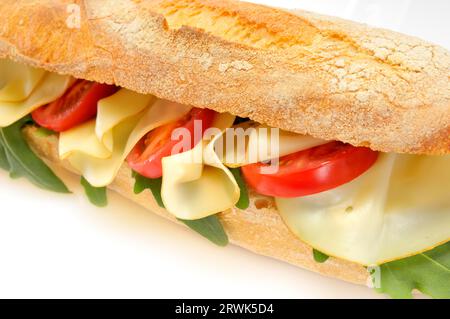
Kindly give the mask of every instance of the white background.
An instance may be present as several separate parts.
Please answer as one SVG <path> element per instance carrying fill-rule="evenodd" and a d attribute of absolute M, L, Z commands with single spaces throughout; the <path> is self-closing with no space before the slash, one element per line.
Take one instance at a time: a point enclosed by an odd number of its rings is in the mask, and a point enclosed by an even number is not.
<path fill-rule="evenodd" d="M 110 204 L 107 208 L 99 209 L 89 205 L 80 191 L 77 180 L 69 178 L 71 189 L 76 193 L 71 195 L 60 195 L 39 190 L 24 180 L 10 180 L 5 172 L 0 172 L 0 297 L 59 297 L 178 298 L 371 298 L 383 297 L 366 288 L 323 277 L 272 259 L 255 255 L 237 247 L 217 248 L 190 231 L 162 219 L 110 192 Z M 253 1 L 291 8 L 300 8 L 357 20 L 419 36 L 449 48 L 450 1 L 442 0 L 363 0 L 299 0 L 295 1 Z"/>

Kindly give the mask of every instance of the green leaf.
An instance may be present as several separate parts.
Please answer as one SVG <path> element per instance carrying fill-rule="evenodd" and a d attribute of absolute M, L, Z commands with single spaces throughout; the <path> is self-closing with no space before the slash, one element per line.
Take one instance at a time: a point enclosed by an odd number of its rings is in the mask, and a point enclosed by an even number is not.
<path fill-rule="evenodd" d="M 240 168 L 230 168 L 230 170 L 234 177 L 240 189 L 240 197 L 238 201 L 235 206 L 240 209 L 247 209 L 249 205 L 249 198 L 248 193 L 245 182 L 244 181 L 241 175 L 241 173 Z"/>
<path fill-rule="evenodd" d="M 56 132 L 46 128 L 42 127 L 38 127 L 36 131 L 35 132 L 36 135 L 40 137 L 46 137 L 57 134 Z"/>
<path fill-rule="evenodd" d="M 214 215 L 208 217 L 196 220 L 188 220 L 178 219 L 190 228 L 217 245 L 222 246 L 226 246 L 228 243 L 228 238 L 219 219 Z M 164 208 L 164 206 L 161 195 L 162 178 L 153 179 L 147 178 L 133 171 L 131 176 L 135 178 L 134 193 L 137 194 L 142 193 L 145 189 L 150 189 L 156 201 L 160 207 Z"/>
<path fill-rule="evenodd" d="M 99 207 L 103 207 L 107 206 L 108 202 L 107 198 L 106 187 L 95 187 L 90 184 L 84 177 L 81 177 L 81 181 L 80 181 L 90 202 L 94 205 Z"/>
<path fill-rule="evenodd" d="M 134 191 L 135 194 L 139 194 L 143 192 L 145 189 L 149 189 L 152 193 L 156 201 L 160 207 L 164 208 L 164 205 L 162 200 L 161 193 L 162 178 L 153 179 L 147 178 L 133 171 L 131 175 L 135 178 Z"/>
<path fill-rule="evenodd" d="M 229 243 L 228 237 L 220 221 L 216 215 L 213 215 L 197 220 L 189 220 L 177 219 L 182 222 L 190 228 L 209 240 L 219 246 L 225 246 Z"/>
<path fill-rule="evenodd" d="M 427 252 L 410 257 L 386 263 L 380 266 L 378 270 L 379 274 L 380 287 L 375 289 L 379 292 L 389 294 L 392 298 L 412 298 L 412 290 L 417 289 L 423 293 L 434 298 L 450 298 L 450 241 Z M 376 280 L 376 275 L 377 271 L 375 270 L 372 275 L 372 279 Z"/>
<path fill-rule="evenodd" d="M 10 167 L 6 152 L 5 148 L 4 148 L 1 136 L 0 137 L 0 168 L 1 168 L 8 171 L 10 170 Z"/>
<path fill-rule="evenodd" d="M 4 153 L 8 161 L 8 166 L 11 178 L 26 177 L 34 184 L 41 188 L 61 193 L 69 193 L 69 191 L 64 184 L 50 169 L 39 157 L 35 155 L 26 142 L 22 134 L 22 129 L 24 125 L 30 121 L 30 117 L 26 117 L 9 126 L 4 128 L 0 128 L 0 137 Z"/>
<path fill-rule="evenodd" d="M 319 263 L 323 263 L 327 261 L 329 257 L 329 256 L 315 249 L 313 249 L 313 256 L 315 261 Z"/>

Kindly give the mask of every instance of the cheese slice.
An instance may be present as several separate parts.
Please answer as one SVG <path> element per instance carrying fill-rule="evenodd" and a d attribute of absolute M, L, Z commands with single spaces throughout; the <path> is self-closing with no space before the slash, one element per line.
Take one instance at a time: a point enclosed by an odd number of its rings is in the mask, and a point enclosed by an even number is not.
<path fill-rule="evenodd" d="M 114 142 L 114 147 L 108 158 L 93 157 L 88 154 L 74 150 L 67 158 L 72 167 L 76 169 L 93 187 L 103 187 L 109 185 L 114 179 L 127 154 L 125 152 L 125 146 L 131 133 L 138 122 L 140 117 L 143 114 L 137 114 L 130 118 L 128 118 L 117 125 L 113 130 L 113 134 L 112 138 Z M 79 136 L 80 139 L 91 140 L 97 138 L 95 134 L 95 128 L 92 128 L 91 132 L 83 136 Z M 95 147 L 99 141 L 98 141 L 90 147 Z"/>
<path fill-rule="evenodd" d="M 191 107 L 163 100 L 155 100 L 153 96 L 139 94 L 125 89 L 121 90 L 109 97 L 99 101 L 99 110 L 96 120 L 79 126 L 61 134 L 60 139 L 60 158 L 66 158 L 73 167 L 92 185 L 96 187 L 106 186 L 112 182 L 128 154 L 143 136 L 156 127 L 178 120 L 190 111 Z"/>
<path fill-rule="evenodd" d="M 113 150 L 113 129 L 121 122 L 125 119 L 139 113 L 149 106 L 155 99 L 155 97 L 151 95 L 144 95 L 125 89 L 121 89 L 115 94 L 109 97 L 103 99 L 98 102 L 98 114 L 97 116 L 98 120 L 95 127 L 95 132 L 97 137 L 111 153 Z"/>
<path fill-rule="evenodd" d="M 294 234 L 313 247 L 327 254 L 366 265 L 375 265 L 417 254 L 446 242 L 450 239 L 450 156 L 429 156 L 381 154 L 374 166 L 364 174 L 351 182 L 334 189 L 314 195 L 296 198 L 275 198 L 276 204 L 283 219 Z"/>
<path fill-rule="evenodd" d="M 111 150 L 107 148 L 95 134 L 96 121 L 94 119 L 69 130 L 64 132 L 60 133 L 59 144 L 59 153 L 60 159 L 66 159 L 77 152 L 88 156 L 105 159 L 111 156 Z"/>
<path fill-rule="evenodd" d="M 152 106 L 147 111 L 143 113 L 140 120 L 130 135 L 126 144 L 125 153 L 128 154 L 141 139 L 143 137 L 152 130 L 158 127 L 178 120 L 188 114 L 193 107 L 161 99 L 157 99 Z"/>
<path fill-rule="evenodd" d="M 223 145 L 223 151 L 218 152 L 218 156 L 225 165 L 229 167 L 238 167 L 254 163 L 261 162 L 280 157 L 327 143 L 328 141 L 314 138 L 309 136 L 293 133 L 270 127 L 250 121 L 232 127 L 221 137 L 217 144 Z"/>
<path fill-rule="evenodd" d="M 0 127 L 5 127 L 10 125 L 22 118 L 41 106 L 49 103 L 57 99 L 64 94 L 64 93 L 73 82 L 72 78 L 68 76 L 65 76 L 52 73 L 47 73 L 27 98 L 20 101 L 10 102 L 0 100 Z"/>
<path fill-rule="evenodd" d="M 45 70 L 38 69 L 14 62 L 8 59 L 0 59 L 0 101 L 7 102 L 16 102 L 25 100 L 31 93 L 46 74 Z"/>
<path fill-rule="evenodd" d="M 226 210 L 234 206 L 239 199 L 240 190 L 232 174 L 223 164 L 216 153 L 215 146 L 225 129 L 233 124 L 235 117 L 227 113 L 217 115 L 213 125 L 214 129 L 205 132 L 205 138 L 191 150 L 167 157 L 162 159 L 163 175 L 161 195 L 163 202 L 167 210 L 178 218 L 188 220 L 193 220 L 203 218 Z"/>

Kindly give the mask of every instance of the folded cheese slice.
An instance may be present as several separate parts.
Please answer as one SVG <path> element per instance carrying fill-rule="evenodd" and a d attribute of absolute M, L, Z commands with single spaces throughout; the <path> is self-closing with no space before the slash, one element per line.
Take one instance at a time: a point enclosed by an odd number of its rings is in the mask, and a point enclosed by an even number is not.
<path fill-rule="evenodd" d="M 374 166 L 363 175 L 351 182 L 334 189 L 314 195 L 296 198 L 276 198 L 276 205 L 282 217 L 290 229 L 301 239 L 313 247 L 330 255 L 366 265 L 375 265 L 416 254 L 446 242 L 450 239 L 450 156 L 428 156 L 385 154 L 380 154 L 380 158 Z"/>
<path fill-rule="evenodd" d="M 94 119 L 60 134 L 59 143 L 59 153 L 60 159 L 66 159 L 77 153 L 83 154 L 91 157 L 105 159 L 110 157 L 112 150 L 107 148 L 98 137 L 94 134 L 96 125 L 96 121 Z"/>
<path fill-rule="evenodd" d="M 113 129 L 121 122 L 125 119 L 132 117 L 134 115 L 139 113 L 151 105 L 156 100 L 155 96 L 139 94 L 123 88 L 111 96 L 103 99 L 98 102 L 98 111 L 97 120 L 95 128 L 95 133 L 100 142 L 111 152 L 113 151 Z"/>
<path fill-rule="evenodd" d="M 16 102 L 25 100 L 31 93 L 46 74 L 45 70 L 38 69 L 14 62 L 8 59 L 0 59 L 0 101 L 9 102 Z"/>
<path fill-rule="evenodd" d="M 223 165 L 216 152 L 215 146 L 225 129 L 232 126 L 235 117 L 227 113 L 217 114 L 213 124 L 214 130 L 209 130 L 214 134 L 205 133 L 205 138 L 189 151 L 163 158 L 162 199 L 167 210 L 178 218 L 188 220 L 193 220 L 203 218 L 226 210 L 234 206 L 239 199 L 240 189 L 231 172 Z"/>
<path fill-rule="evenodd" d="M 320 139 L 314 138 L 310 136 L 293 133 L 259 124 L 252 121 L 248 121 L 234 126 L 220 137 L 220 142 L 223 146 L 223 151 L 217 153 L 222 162 L 229 167 L 238 167 L 254 163 L 266 161 L 327 143 L 328 141 Z"/>
<path fill-rule="evenodd" d="M 65 76 L 47 72 L 11 62 L 7 60 L 0 60 L 0 127 L 5 127 L 10 125 L 27 115 L 39 107 L 55 100 L 64 94 L 64 93 L 73 82 L 73 78 L 69 76 Z"/>
<path fill-rule="evenodd" d="M 96 120 L 87 123 L 60 134 L 59 146 L 60 150 L 60 157 L 68 160 L 72 167 L 76 169 L 90 184 L 96 187 L 106 186 L 112 182 L 124 161 L 131 150 L 146 133 L 159 126 L 175 121 L 188 113 L 191 107 L 163 100 L 157 100 L 152 96 L 139 94 L 122 88 L 112 96 L 99 101 L 99 110 Z"/>

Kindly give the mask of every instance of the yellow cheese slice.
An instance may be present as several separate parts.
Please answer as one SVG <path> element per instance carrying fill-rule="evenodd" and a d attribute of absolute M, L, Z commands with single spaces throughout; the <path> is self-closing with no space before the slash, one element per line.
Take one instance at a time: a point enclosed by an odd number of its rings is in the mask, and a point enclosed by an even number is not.
<path fill-rule="evenodd" d="M 42 79 L 46 73 L 43 69 L 38 69 L 14 62 L 8 59 L 0 59 L 0 101 L 7 102 L 16 102 L 25 100 L 31 93 Z"/>
<path fill-rule="evenodd" d="M 141 119 L 131 133 L 126 145 L 125 153 L 128 154 L 141 139 L 143 137 L 152 130 L 158 127 L 178 120 L 186 115 L 193 108 L 189 106 L 161 99 L 157 99 L 152 106 L 143 114 Z"/>
<path fill-rule="evenodd" d="M 60 149 L 64 150 L 64 154 L 61 153 L 78 172 L 85 177 L 90 184 L 96 187 L 102 187 L 112 183 L 119 169 L 131 150 L 143 136 L 156 127 L 175 121 L 188 113 L 191 107 L 163 100 L 156 100 L 150 96 L 143 96 L 128 90 L 122 89 L 114 95 L 98 103 L 102 105 L 102 111 L 98 113 L 95 125 L 90 124 L 84 129 L 77 128 L 61 133 L 60 144 Z M 103 155 L 105 151 L 109 154 L 105 159 Z M 73 136 L 72 140 L 65 136 Z M 77 136 L 78 143 L 75 139 Z M 106 140 L 108 144 L 104 144 Z"/>
<path fill-rule="evenodd" d="M 73 80 L 71 77 L 51 73 L 47 73 L 42 80 L 25 100 L 21 101 L 13 102 L 0 101 L 0 127 L 5 127 L 10 125 L 30 113 L 34 110 L 41 106 L 49 103 L 57 99 L 64 94 L 68 87 L 72 84 Z"/>
<path fill-rule="evenodd" d="M 162 189 L 161 191 L 162 199 L 167 210 L 178 218 L 188 220 L 193 220 L 206 217 L 228 209 L 234 206 L 238 200 L 240 195 L 239 187 L 230 171 L 224 166 L 217 155 L 214 147 L 216 143 L 225 129 L 233 124 L 234 117 L 227 113 L 216 115 L 216 119 L 213 125 L 214 129 L 206 130 L 204 140 L 196 145 L 192 150 L 178 154 L 163 158 L 162 162 L 163 172 Z"/>
<path fill-rule="evenodd" d="M 104 158 L 94 157 L 82 152 L 72 152 L 70 156 L 67 158 L 72 167 L 76 169 L 93 187 L 103 187 L 109 185 L 114 179 L 127 154 L 125 152 L 125 146 L 129 136 L 138 122 L 142 114 L 137 114 L 130 118 L 128 118 L 116 126 L 113 130 L 114 147 L 108 158 Z M 96 138 L 94 127 L 91 132 L 85 136 L 81 136 L 78 138 L 92 139 Z"/>
<path fill-rule="evenodd" d="M 238 167 L 254 163 L 261 162 L 280 157 L 320 145 L 327 143 L 325 140 L 313 138 L 314 137 L 289 132 L 259 124 L 250 121 L 234 126 L 225 133 L 217 143 L 224 146 L 223 151 L 218 153 L 220 159 L 229 167 Z"/>
<path fill-rule="evenodd" d="M 98 120 L 96 124 L 95 131 L 98 138 L 111 153 L 113 149 L 112 129 L 125 119 L 139 113 L 149 106 L 156 98 L 151 95 L 143 95 L 126 89 L 122 89 L 109 97 L 103 99 L 98 102 Z"/>
<path fill-rule="evenodd" d="M 79 153 L 96 158 L 107 158 L 111 156 L 111 150 L 106 147 L 97 137 L 93 132 L 95 132 L 96 121 L 94 119 L 67 131 L 60 133 L 59 144 L 59 155 L 61 159 L 66 159 L 75 153 Z"/>
<path fill-rule="evenodd" d="M 450 239 L 450 156 L 428 156 L 381 154 L 376 164 L 363 175 L 351 182 L 329 191 L 309 196 L 294 198 L 275 198 L 276 204 L 282 217 L 290 229 L 301 239 L 315 248 L 328 254 L 365 265 L 375 265 L 416 254 L 446 242 Z"/>

